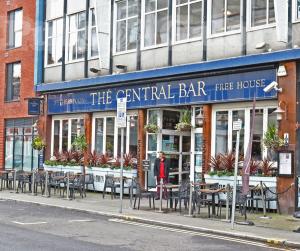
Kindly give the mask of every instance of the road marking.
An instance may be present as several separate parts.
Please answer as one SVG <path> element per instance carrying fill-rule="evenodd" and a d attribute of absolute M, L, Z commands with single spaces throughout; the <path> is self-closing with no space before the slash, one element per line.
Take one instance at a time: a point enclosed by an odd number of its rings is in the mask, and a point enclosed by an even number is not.
<path fill-rule="evenodd" d="M 137 226 L 163 230 L 173 232 L 189 234 L 189 235 L 205 237 L 216 239 L 229 241 L 230 242 L 234 242 L 238 243 L 251 245 L 253 246 L 265 248 L 275 250 L 297 250 L 295 249 L 290 249 L 282 248 L 266 245 L 267 244 L 251 241 L 235 238 L 230 237 L 211 234 L 196 232 L 197 231 L 184 230 L 173 228 L 154 225 L 149 224 L 130 221 L 128 221 L 120 219 L 109 219 L 109 221 L 119 223 Z"/>
<path fill-rule="evenodd" d="M 76 220 L 69 220 L 68 222 L 72 223 L 73 222 L 92 222 L 95 220 L 85 219 L 80 219 Z"/>
<path fill-rule="evenodd" d="M 46 224 L 49 222 L 23 222 L 13 221 L 11 222 L 16 224 L 23 225 L 37 225 L 42 224 Z"/>

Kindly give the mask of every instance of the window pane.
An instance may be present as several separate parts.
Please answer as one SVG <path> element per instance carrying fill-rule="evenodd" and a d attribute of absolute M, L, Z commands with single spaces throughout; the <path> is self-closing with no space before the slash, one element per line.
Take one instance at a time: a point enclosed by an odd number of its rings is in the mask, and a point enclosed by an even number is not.
<path fill-rule="evenodd" d="M 54 140 L 53 138 L 54 142 L 53 151 L 54 151 L 53 153 L 59 152 L 59 144 L 60 128 L 60 122 L 59 120 L 55 120 L 54 123 Z"/>
<path fill-rule="evenodd" d="M 62 125 L 62 151 L 67 151 L 68 149 L 68 120 L 63 120 Z"/>
<path fill-rule="evenodd" d="M 78 14 L 78 29 L 85 29 L 86 23 L 86 16 L 85 12 L 82 12 Z"/>
<path fill-rule="evenodd" d="M 274 4 L 274 0 L 269 0 L 269 18 L 268 22 L 271 23 L 275 22 L 275 15 Z"/>
<path fill-rule="evenodd" d="M 114 133 L 115 123 L 114 118 L 106 118 L 106 153 L 107 153 L 109 157 L 113 157 L 114 153 Z"/>
<path fill-rule="evenodd" d="M 81 31 L 79 31 L 78 34 L 77 42 L 78 44 L 77 55 L 77 59 L 83 58 L 84 57 L 85 47 L 85 30 Z"/>
<path fill-rule="evenodd" d="M 22 26 L 23 12 L 22 10 L 17 10 L 19 11 L 15 11 L 15 18 L 14 22 L 15 28 L 14 26 L 15 30 L 15 31 L 19 31 L 22 30 Z"/>
<path fill-rule="evenodd" d="M 257 26 L 266 24 L 266 15 L 267 1 L 269 0 L 252 0 L 251 3 L 252 3 L 251 8 L 251 26 Z"/>
<path fill-rule="evenodd" d="M 153 124 L 157 125 L 158 121 L 159 111 L 157 110 L 149 110 L 149 115 L 148 122 L 149 124 Z"/>
<path fill-rule="evenodd" d="M 157 151 L 157 134 L 148 134 L 148 151 Z"/>
<path fill-rule="evenodd" d="M 162 135 L 162 151 L 171 152 L 179 152 L 179 142 L 180 138 L 179 136 L 169 135 Z"/>
<path fill-rule="evenodd" d="M 239 154 L 242 155 L 244 154 L 244 132 L 245 118 L 245 114 L 244 110 L 241 110 L 237 111 L 233 111 L 232 113 L 233 119 L 232 117 L 233 122 L 238 120 L 239 118 L 242 122 L 242 129 L 240 131 L 240 139 L 239 150 Z M 235 152 L 236 146 L 236 133 L 233 133 L 232 140 L 232 151 Z"/>
<path fill-rule="evenodd" d="M 168 20 L 167 9 L 166 11 L 162 11 L 157 13 L 157 31 L 156 44 L 160 44 L 168 42 L 167 41 L 167 35 Z"/>
<path fill-rule="evenodd" d="M 216 143 L 215 152 L 216 154 L 221 153 L 227 153 L 228 147 L 228 112 L 226 111 L 220 111 L 216 112 L 216 140 L 215 145 Z"/>
<path fill-rule="evenodd" d="M 195 152 L 202 152 L 203 138 L 202 134 L 198 133 L 195 133 L 195 145 L 194 149 L 195 147 Z"/>
<path fill-rule="evenodd" d="M 225 4 L 225 0 L 212 0 L 212 18 L 211 29 L 212 34 L 224 32 L 224 16 Z"/>
<path fill-rule="evenodd" d="M 98 153 L 103 153 L 103 133 L 104 119 L 102 118 L 97 118 L 95 121 L 95 151 Z"/>
<path fill-rule="evenodd" d="M 127 41 L 127 49 L 129 50 L 134 49 L 136 48 L 137 34 L 137 29 L 138 23 L 137 18 L 133 18 L 128 20 L 128 25 L 127 30 L 128 28 Z"/>
<path fill-rule="evenodd" d="M 178 0 L 176 1 L 177 5 L 187 3 L 189 1 L 187 0 Z"/>
<path fill-rule="evenodd" d="M 15 32 L 15 47 L 20 47 L 22 44 L 22 31 L 19 31 Z"/>
<path fill-rule="evenodd" d="M 156 7 L 156 0 L 149 0 L 145 1 L 145 11 L 146 13 L 151 11 L 155 11 Z"/>
<path fill-rule="evenodd" d="M 118 131 L 118 148 L 117 155 L 120 156 L 121 156 L 121 130 L 123 130 L 119 128 Z M 123 154 L 126 153 L 126 131 L 124 128 L 123 147 Z"/>
<path fill-rule="evenodd" d="M 145 28 L 144 45 L 145 47 L 150 46 L 155 44 L 155 14 L 149 14 L 145 16 Z"/>
<path fill-rule="evenodd" d="M 188 5 L 184 5 L 184 6 L 177 7 L 176 12 L 176 39 L 177 41 L 187 39 L 188 37 Z"/>
<path fill-rule="evenodd" d="M 97 56 L 98 54 L 98 49 L 97 36 L 97 32 L 95 26 L 93 29 L 92 27 L 91 34 L 91 57 Z"/>
<path fill-rule="evenodd" d="M 15 136 L 14 154 L 13 167 L 18 170 L 21 170 L 23 165 L 22 160 L 23 151 L 22 153 L 23 142 L 22 129 L 23 128 L 18 128 L 19 134 Z"/>
<path fill-rule="evenodd" d="M 25 133 L 24 139 L 23 160 L 23 170 L 27 171 L 31 171 L 32 165 L 32 137 L 31 128 L 25 128 L 25 132 L 28 130 L 28 133 Z"/>
<path fill-rule="evenodd" d="M 131 117 L 130 124 L 130 130 L 129 135 L 130 133 L 129 140 L 129 153 L 135 158 L 137 158 L 137 146 L 138 128 L 137 117 Z"/>
<path fill-rule="evenodd" d="M 157 0 L 157 10 L 165 8 L 169 7 L 168 6 L 168 0 Z"/>
<path fill-rule="evenodd" d="M 5 169 L 12 169 L 13 167 L 13 143 L 14 139 L 13 132 L 13 128 L 8 128 L 6 131 L 5 151 Z"/>
<path fill-rule="evenodd" d="M 182 136 L 182 152 L 190 152 L 191 150 L 191 137 L 189 136 Z"/>
<path fill-rule="evenodd" d="M 91 26 L 96 26 L 96 22 L 95 9 L 91 9 Z"/>
<path fill-rule="evenodd" d="M 71 122 L 71 144 L 73 143 L 77 135 L 77 119 L 72 119 Z"/>
<path fill-rule="evenodd" d="M 118 20 L 126 18 L 126 1 L 121 1 L 117 2 L 117 18 Z"/>
<path fill-rule="evenodd" d="M 255 117 L 253 134 L 252 149 L 252 155 L 253 159 L 258 160 L 262 160 L 262 144 L 261 144 L 263 137 L 263 109 L 256 109 L 255 112 Z M 251 120 L 253 112 L 251 109 Z"/>
<path fill-rule="evenodd" d="M 62 36 L 60 36 L 56 38 L 55 41 L 56 46 L 55 51 L 55 61 L 56 63 L 60 63 L 62 60 Z"/>
<path fill-rule="evenodd" d="M 198 2 L 190 5 L 190 38 L 198 37 L 201 35 L 202 25 L 202 2 Z"/>
<path fill-rule="evenodd" d="M 179 124 L 180 118 L 180 112 L 176 111 L 172 111 L 164 110 L 163 113 L 163 129 L 175 130 L 175 127 L 178 122 Z"/>
<path fill-rule="evenodd" d="M 226 26 L 227 31 L 236 30 L 240 29 L 240 0 L 228 0 L 227 5 L 227 11 L 226 16 L 227 14 L 227 28 Z"/>
<path fill-rule="evenodd" d="M 69 32 L 75 32 L 77 30 L 76 19 L 77 15 L 75 14 L 76 15 L 71 15 L 69 18 Z"/>
<path fill-rule="evenodd" d="M 69 61 L 76 59 L 76 33 L 73 33 L 69 35 Z"/>
<path fill-rule="evenodd" d="M 117 22 L 117 49 L 116 47 L 117 52 L 121 51 L 125 51 L 126 49 L 126 20 L 122 21 Z"/>
<path fill-rule="evenodd" d="M 14 100 L 18 100 L 20 96 L 20 88 L 21 70 L 21 64 L 19 63 L 16 63 L 12 64 L 13 68 L 12 89 L 12 99 Z"/>
<path fill-rule="evenodd" d="M 60 18 L 55 21 L 56 23 L 56 36 L 62 36 L 63 34 L 63 20 L 64 19 Z"/>
<path fill-rule="evenodd" d="M 137 0 L 128 0 L 128 17 L 130 17 L 138 15 L 137 2 Z"/>
<path fill-rule="evenodd" d="M 196 154 L 195 157 L 194 166 L 195 164 L 195 172 L 202 172 L 202 155 L 200 154 Z"/>
<path fill-rule="evenodd" d="M 52 41 L 54 39 L 50 38 L 48 40 L 48 47 L 47 51 L 48 49 L 47 60 L 47 64 L 49 65 L 54 63 L 54 47 Z"/>

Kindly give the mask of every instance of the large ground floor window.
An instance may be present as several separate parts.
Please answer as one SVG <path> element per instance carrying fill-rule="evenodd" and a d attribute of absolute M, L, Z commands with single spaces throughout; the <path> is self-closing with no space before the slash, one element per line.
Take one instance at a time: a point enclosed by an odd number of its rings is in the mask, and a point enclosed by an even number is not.
<path fill-rule="evenodd" d="M 36 133 L 33 128 L 33 125 L 35 121 L 35 118 L 28 118 L 24 119 L 10 119 L 5 121 L 5 169 L 15 169 L 29 171 L 37 167 L 38 163 L 38 152 L 32 148 L 32 141 Z"/>
<path fill-rule="evenodd" d="M 242 122 L 242 129 L 240 132 L 240 139 L 239 152 L 244 155 L 246 152 L 250 137 L 251 127 L 251 120 L 253 112 L 253 103 L 237 103 L 233 104 L 213 105 L 212 124 L 212 157 L 219 153 L 226 154 L 224 153 L 235 152 L 236 140 L 236 134 L 233 133 L 232 127 L 233 121 L 240 119 Z M 261 160 L 265 158 L 269 158 L 269 160 L 275 160 L 276 156 L 267 150 L 262 143 L 264 134 L 267 130 L 268 126 L 272 124 L 277 126 L 276 114 L 273 113 L 276 109 L 276 101 L 262 101 L 256 103 L 255 112 L 255 121 L 253 130 L 252 151 L 252 157 L 256 160 Z"/>
<path fill-rule="evenodd" d="M 117 157 L 121 155 L 121 129 L 117 128 L 116 119 L 116 115 L 115 111 L 110 113 L 96 113 L 93 115 L 92 136 L 92 150 L 100 154 L 106 154 L 110 157 Z M 137 158 L 137 147 L 138 139 L 137 141 L 138 133 L 138 118 L 135 111 L 127 111 L 127 126 L 124 133 L 124 143 L 123 150 L 124 148 L 124 153 L 129 154 L 134 158 Z"/>

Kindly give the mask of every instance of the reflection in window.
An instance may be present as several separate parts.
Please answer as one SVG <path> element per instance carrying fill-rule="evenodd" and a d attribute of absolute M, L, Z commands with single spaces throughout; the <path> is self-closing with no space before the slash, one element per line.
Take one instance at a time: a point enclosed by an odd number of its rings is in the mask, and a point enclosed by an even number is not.
<path fill-rule="evenodd" d="M 216 140 L 215 144 L 216 154 L 221 153 L 227 153 L 228 147 L 227 149 L 228 143 L 228 112 L 226 111 L 220 111 L 216 112 Z"/>
<path fill-rule="evenodd" d="M 67 151 L 68 149 L 68 120 L 63 120 L 62 123 L 62 151 Z"/>
<path fill-rule="evenodd" d="M 179 152 L 179 141 L 180 137 L 179 136 L 169 135 L 162 135 L 162 151 L 171 152 Z"/>
<path fill-rule="evenodd" d="M 239 152 L 240 154 L 244 154 L 244 134 L 245 118 L 245 114 L 244 110 L 239 110 L 237 111 L 233 111 L 232 113 L 233 119 L 232 117 L 232 122 L 236 121 L 240 119 L 242 122 L 242 129 L 240 131 L 240 135 Z M 234 133 L 232 139 L 232 151 L 235 152 L 236 146 L 236 133 Z"/>
<path fill-rule="evenodd" d="M 90 46 L 90 57 L 94 57 L 98 56 L 98 48 L 97 35 L 96 18 L 95 13 L 95 9 L 91 9 L 90 12 Z"/>
<path fill-rule="evenodd" d="M 202 134 L 198 133 L 195 133 L 195 152 L 201 152 L 202 150 L 203 142 L 203 138 Z"/>
<path fill-rule="evenodd" d="M 68 45 L 69 53 L 68 60 L 70 61 L 83 58 L 84 57 L 85 47 L 85 36 L 86 36 L 85 32 L 86 20 L 86 16 L 85 12 L 81 12 L 69 16 L 69 28 L 68 41 L 69 47 Z"/>
<path fill-rule="evenodd" d="M 134 49 L 136 49 L 137 34 L 138 24 L 138 19 L 137 0 L 124 0 L 116 2 L 117 7 L 116 28 L 117 28 L 116 33 L 116 50 L 117 52 L 129 50 Z"/>
<path fill-rule="evenodd" d="M 157 125 L 158 121 L 159 111 L 157 110 L 149 110 L 148 115 L 149 115 L 148 122 L 150 124 L 152 124 Z"/>
<path fill-rule="evenodd" d="M 213 34 L 225 32 L 229 31 L 238 30 L 240 29 L 240 0 L 212 0 L 212 12 L 211 29 L 211 33 Z"/>
<path fill-rule="evenodd" d="M 187 39 L 191 38 L 200 37 L 201 33 L 202 23 L 202 1 L 197 0 L 199 1 L 185 0 L 187 1 L 177 1 L 176 12 L 176 40 L 178 41 Z"/>
<path fill-rule="evenodd" d="M 95 121 L 95 151 L 98 153 L 103 153 L 103 137 L 104 123 L 104 119 L 102 118 L 96 118 Z"/>
<path fill-rule="evenodd" d="M 22 45 L 22 38 L 23 10 L 21 9 L 17 9 L 19 10 L 10 11 L 8 14 L 8 48 L 12 48 L 19 47 Z"/>
<path fill-rule="evenodd" d="M 13 63 L 7 64 L 6 75 L 6 101 L 10 101 L 19 100 L 20 96 L 20 92 L 21 72 L 21 64 L 20 62 L 17 62 Z"/>
<path fill-rule="evenodd" d="M 162 44 L 166 43 L 168 38 L 168 32 L 167 34 L 168 26 L 168 0 L 148 0 L 150 1 L 145 1 L 145 14 L 144 19 L 145 17 L 144 40 L 144 45 L 145 47 Z"/>
<path fill-rule="evenodd" d="M 262 153 L 263 155 L 262 148 L 262 144 L 261 144 L 263 137 L 263 109 L 256 109 L 255 112 L 255 117 L 253 133 L 252 150 L 252 158 L 256 160 L 262 160 Z M 250 114 L 252 119 L 253 110 L 251 110 Z"/>
<path fill-rule="evenodd" d="M 106 153 L 107 153 L 109 157 L 113 157 L 114 153 L 114 137 L 115 121 L 113 117 L 109 117 L 111 118 L 106 118 Z"/>
<path fill-rule="evenodd" d="M 157 134 L 148 134 L 148 151 L 157 151 Z"/>
<path fill-rule="evenodd" d="M 51 20 L 47 22 L 47 32 L 46 37 L 48 45 L 47 49 L 46 60 L 46 61 L 48 65 L 60 63 L 62 59 L 62 53 L 63 33 L 63 20 L 64 19 L 60 18 L 59 19 Z"/>
<path fill-rule="evenodd" d="M 182 152 L 190 152 L 191 150 L 191 137 L 189 136 L 182 136 Z"/>
<path fill-rule="evenodd" d="M 180 112 L 176 111 L 163 110 L 163 129 L 175 130 L 175 127 L 178 122 L 179 124 L 180 118 Z"/>
<path fill-rule="evenodd" d="M 54 148 L 53 147 L 54 153 L 59 152 L 59 143 L 60 127 L 60 122 L 59 120 L 55 120 L 54 123 Z"/>
<path fill-rule="evenodd" d="M 275 22 L 274 2 L 274 0 L 251 0 L 251 27 L 252 27 L 269 24 Z"/>
<path fill-rule="evenodd" d="M 137 158 L 137 145 L 138 139 L 137 141 L 138 133 L 138 124 L 137 117 L 132 117 L 130 118 L 129 139 L 129 153 L 135 158 Z"/>

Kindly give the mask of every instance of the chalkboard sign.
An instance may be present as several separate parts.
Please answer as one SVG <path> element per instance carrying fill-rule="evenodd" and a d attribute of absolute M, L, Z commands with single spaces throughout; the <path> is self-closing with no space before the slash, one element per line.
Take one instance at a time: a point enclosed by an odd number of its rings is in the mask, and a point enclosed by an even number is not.
<path fill-rule="evenodd" d="M 291 151 L 279 151 L 278 154 L 278 175 L 280 176 L 284 176 L 293 177 L 293 165 L 294 167 L 293 152 Z"/>
<path fill-rule="evenodd" d="M 43 166 L 44 160 L 44 154 L 43 153 L 39 153 L 38 156 L 38 169 L 42 169 L 45 167 Z"/>
<path fill-rule="evenodd" d="M 142 163 L 144 171 L 145 170 L 149 170 L 150 166 L 150 160 L 143 160 Z"/>

